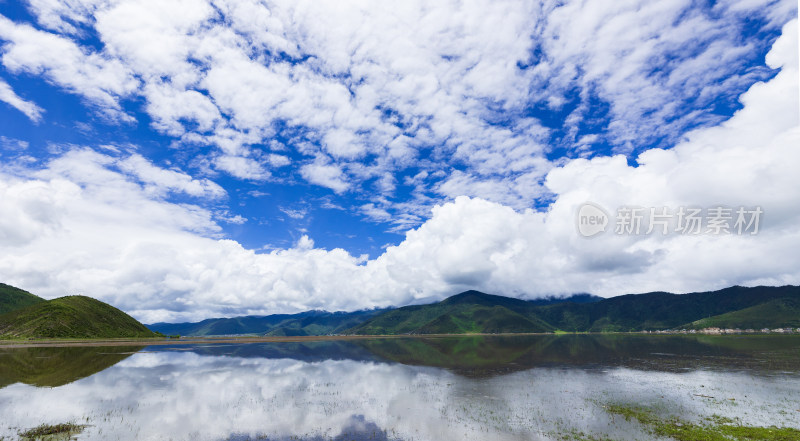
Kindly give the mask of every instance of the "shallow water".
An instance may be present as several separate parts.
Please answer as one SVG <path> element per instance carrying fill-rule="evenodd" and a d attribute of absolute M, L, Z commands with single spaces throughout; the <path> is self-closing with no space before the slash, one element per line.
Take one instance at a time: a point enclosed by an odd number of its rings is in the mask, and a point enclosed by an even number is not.
<path fill-rule="evenodd" d="M 412 338 L 264 344 L 125 347 L 20 348 L 0 351 L 0 437 L 16 439 L 20 431 L 45 423 L 73 422 L 88 425 L 77 439 L 208 440 L 238 439 L 381 440 L 467 440 L 587 439 L 591 436 L 625 440 L 656 439 L 639 424 L 608 413 L 603 406 L 618 403 L 658 408 L 659 413 L 697 422 L 713 415 L 735 418 L 744 425 L 800 427 L 800 336 L 715 336 L 569 335 L 553 336 Z"/>

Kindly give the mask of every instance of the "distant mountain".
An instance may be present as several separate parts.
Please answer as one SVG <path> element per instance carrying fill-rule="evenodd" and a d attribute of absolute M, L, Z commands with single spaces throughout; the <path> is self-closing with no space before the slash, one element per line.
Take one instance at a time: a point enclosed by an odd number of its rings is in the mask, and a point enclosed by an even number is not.
<path fill-rule="evenodd" d="M 177 323 L 158 323 L 147 325 L 149 329 L 167 335 L 198 336 L 227 335 L 255 335 L 288 336 L 325 335 L 340 333 L 355 326 L 387 310 L 381 309 L 350 312 L 309 311 L 296 314 L 281 314 L 262 316 L 248 316 L 229 318 L 217 318 L 207 319 L 199 322 Z"/>
<path fill-rule="evenodd" d="M 470 291 L 465 292 L 433 304 L 409 306 L 387 311 L 347 331 L 348 334 L 368 335 L 494 333 L 530 333 L 559 331 L 578 332 L 620 332 L 720 326 L 735 328 L 752 328 L 797 326 L 800 308 L 800 286 L 745 288 L 739 286 L 712 292 L 675 294 L 661 292 L 626 295 L 600 300 L 582 297 L 583 302 L 565 301 L 541 305 L 534 302 Z"/>
<path fill-rule="evenodd" d="M 682 328 L 691 323 L 699 320 L 746 309 L 778 299 L 787 298 L 796 299 L 800 298 L 800 287 L 795 286 L 773 287 L 744 287 L 736 286 L 716 291 L 684 294 L 675 294 L 660 292 L 619 296 L 588 304 L 564 303 L 540 307 L 537 311 L 537 315 L 556 328 L 565 331 L 578 331 L 601 332 L 655 330 Z M 731 320 L 726 323 L 732 327 L 783 327 L 791 324 L 777 317 L 763 317 L 745 322 L 740 319 L 755 318 L 745 311 L 737 320 Z"/>
<path fill-rule="evenodd" d="M 715 327 L 725 329 L 725 328 L 754 329 L 770 328 L 770 329 L 787 327 L 800 328 L 800 296 L 792 298 L 779 298 L 747 308 L 706 318 L 692 322 L 680 327 L 688 329 L 701 329 Z"/>
<path fill-rule="evenodd" d="M 157 335 L 123 311 L 98 300 L 84 296 L 68 296 L 46 301 L 38 302 L 30 306 L 0 315 L 0 338 L 115 338 L 138 337 L 156 337 Z"/>
<path fill-rule="evenodd" d="M 6 284 L 0 283 L 0 315 L 19 309 L 21 309 L 45 301 L 45 300 L 26 291 Z"/>
<path fill-rule="evenodd" d="M 209 319 L 194 323 L 158 323 L 145 326 L 123 312 L 103 302 L 84 296 L 69 296 L 47 301 L 23 290 L 0 283 L 0 338 L 88 338 L 155 337 L 156 333 L 189 336 L 236 335 L 302 336 L 340 334 L 371 335 L 430 334 L 476 334 L 574 332 L 622 332 L 648 330 L 699 329 L 714 327 L 747 329 L 800 327 L 800 287 L 733 287 L 711 292 L 676 294 L 661 292 L 626 295 L 604 299 L 587 294 L 531 300 L 524 300 L 472 291 L 463 292 L 436 303 L 389 309 L 348 312 L 309 311 L 300 313 Z"/>
<path fill-rule="evenodd" d="M 487 294 L 477 291 L 466 291 L 434 304 L 408 306 L 388 311 L 349 330 L 348 333 L 366 335 L 423 334 L 501 333 L 527 333 L 550 332 L 556 329 L 540 319 L 534 311 L 538 308 L 535 304 L 519 299 Z"/>

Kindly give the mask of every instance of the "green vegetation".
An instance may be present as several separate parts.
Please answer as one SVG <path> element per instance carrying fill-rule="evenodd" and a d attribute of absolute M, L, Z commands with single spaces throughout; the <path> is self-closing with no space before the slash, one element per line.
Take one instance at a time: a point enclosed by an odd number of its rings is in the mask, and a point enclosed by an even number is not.
<path fill-rule="evenodd" d="M 13 311 L 25 308 L 45 301 L 45 300 L 26 291 L 6 284 L 0 283 L 0 315 Z"/>
<path fill-rule="evenodd" d="M 19 289 L 0 283 L 0 338 L 143 338 L 170 335 L 199 336 L 228 335 L 303 336 L 339 334 L 373 335 L 549 333 L 606 332 L 632 332 L 654 330 L 720 328 L 760 329 L 767 328 L 800 327 L 800 287 L 733 287 L 717 291 L 679 295 L 661 292 L 621 296 L 600 300 L 590 295 L 578 295 L 563 299 L 551 298 L 529 301 L 471 291 L 467 291 L 436 303 L 390 309 L 347 312 L 308 311 L 303 313 L 209 319 L 196 323 L 156 323 L 146 327 L 118 309 L 88 297 L 73 296 L 47 301 Z"/>
<path fill-rule="evenodd" d="M 782 298 L 769 301 L 755 306 L 695 321 L 682 327 L 688 329 L 701 329 L 713 327 L 723 328 L 758 329 L 764 328 L 791 327 L 795 328 L 800 327 L 800 297 L 796 298 Z"/>
<path fill-rule="evenodd" d="M 39 302 L 31 306 L 0 315 L 0 338 L 9 339 L 85 338 L 143 338 L 158 336 L 136 320 L 120 310 L 98 300 L 83 296 L 67 296 L 48 301 Z"/>
<path fill-rule="evenodd" d="M 712 292 L 684 294 L 679 295 L 659 292 L 615 297 L 599 301 L 581 302 L 565 301 L 543 305 L 522 300 L 469 291 L 432 304 L 410 306 L 387 311 L 347 331 L 352 334 L 369 335 L 430 334 L 577 332 L 627 332 L 715 327 L 756 329 L 800 326 L 800 286 L 779 287 L 734 287 Z"/>
<path fill-rule="evenodd" d="M 748 288 L 738 286 L 712 292 L 683 294 L 653 293 L 613 297 L 599 302 L 584 304 L 563 303 L 543 307 L 537 312 L 544 320 L 559 329 L 569 331 L 612 332 L 620 332 L 682 328 L 687 324 L 698 320 L 748 308 L 778 299 L 787 298 L 800 299 L 800 287 L 793 286 L 777 287 L 760 287 Z M 779 318 L 766 316 L 748 323 L 754 327 L 782 327 L 790 325 Z M 744 327 L 742 322 L 729 321 L 730 327 Z"/>
<path fill-rule="evenodd" d="M 587 434 L 577 429 L 572 428 L 570 429 L 563 429 L 559 431 L 555 431 L 548 433 L 548 436 L 559 441 L 616 441 L 612 438 L 600 435 L 595 435 Z"/>
<path fill-rule="evenodd" d="M 228 318 L 213 318 L 194 323 L 158 323 L 147 325 L 151 330 L 171 335 L 197 336 L 238 335 L 297 336 L 337 334 L 364 322 L 386 310 L 363 310 L 352 312 L 341 312 L 309 311 L 297 314 L 278 314 L 266 316 L 251 316 Z"/>
<path fill-rule="evenodd" d="M 434 304 L 409 306 L 388 311 L 348 331 L 349 333 L 365 335 L 434 334 L 491 333 L 535 333 L 550 332 L 555 329 L 537 317 L 535 313 L 537 306 L 529 302 L 517 299 L 486 294 L 476 291 L 468 291 Z"/>
<path fill-rule="evenodd" d="M 753 427 L 738 425 L 732 420 L 726 418 L 714 417 L 707 419 L 705 423 L 694 423 L 674 417 L 663 418 L 656 415 L 654 410 L 642 407 L 613 404 L 605 407 L 609 413 L 623 416 L 628 421 L 635 420 L 645 426 L 647 430 L 656 435 L 663 437 L 668 437 L 680 441 L 761 441 L 792 441 L 800 439 L 800 430 L 792 428 L 764 427 Z"/>
<path fill-rule="evenodd" d="M 43 424 L 34 428 L 24 431 L 19 434 L 23 440 L 54 440 L 67 440 L 72 439 L 73 436 L 78 434 L 83 430 L 85 426 L 72 423 L 64 423 L 53 425 Z"/>

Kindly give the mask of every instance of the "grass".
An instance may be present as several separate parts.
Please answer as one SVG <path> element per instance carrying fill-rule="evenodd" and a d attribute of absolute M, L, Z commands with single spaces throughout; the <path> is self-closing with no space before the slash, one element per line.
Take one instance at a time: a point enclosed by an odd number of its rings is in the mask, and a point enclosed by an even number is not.
<path fill-rule="evenodd" d="M 597 435 L 587 434 L 582 431 L 575 429 L 570 429 L 557 432 L 555 431 L 548 433 L 549 436 L 558 441 L 614 441 L 612 438 L 601 435 Z"/>
<path fill-rule="evenodd" d="M 734 420 L 716 416 L 707 419 L 705 424 L 691 422 L 674 417 L 664 418 L 657 416 L 653 410 L 648 408 L 617 404 L 604 406 L 609 413 L 619 415 L 629 421 L 634 420 L 645 426 L 647 430 L 656 435 L 670 438 L 680 441 L 793 441 L 800 439 L 800 430 L 784 427 L 757 427 L 738 425 Z"/>
<path fill-rule="evenodd" d="M 0 282 L 0 315 L 13 311 L 25 308 L 45 301 L 45 300 L 26 291 Z"/>
<path fill-rule="evenodd" d="M 122 311 L 98 300 L 83 296 L 68 296 L 35 304 L 26 308 L 0 315 L 0 338 L 7 339 L 32 338 L 111 338 L 134 337 L 156 337 L 157 335 L 130 316 Z"/>
<path fill-rule="evenodd" d="M 780 298 L 759 305 L 699 320 L 685 326 L 688 329 L 700 329 L 712 327 L 727 328 L 754 329 L 784 327 L 800 327 L 800 298 Z"/>
<path fill-rule="evenodd" d="M 24 440 L 66 440 L 71 439 L 73 435 L 80 433 L 85 427 L 85 426 L 72 423 L 62 423 L 53 425 L 43 424 L 34 428 L 19 433 L 19 436 Z"/>

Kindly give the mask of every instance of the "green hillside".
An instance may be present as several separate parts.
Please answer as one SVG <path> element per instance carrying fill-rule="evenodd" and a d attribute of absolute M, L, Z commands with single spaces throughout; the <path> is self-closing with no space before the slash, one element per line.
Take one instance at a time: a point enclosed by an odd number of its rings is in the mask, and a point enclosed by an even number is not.
<path fill-rule="evenodd" d="M 782 298 L 800 298 L 800 287 L 795 286 L 773 287 L 744 287 L 736 286 L 716 291 L 684 294 L 673 294 L 660 292 L 613 297 L 598 302 L 585 304 L 563 303 L 543 307 L 536 311 L 541 318 L 558 329 L 566 331 L 613 332 L 621 332 L 680 328 L 684 325 L 702 319 L 741 310 Z"/>
<path fill-rule="evenodd" d="M 156 334 L 122 311 L 98 300 L 83 296 L 67 296 L 48 301 L 40 302 L 28 307 L 0 315 L 0 338 L 111 338 L 156 337 Z"/>
<path fill-rule="evenodd" d="M 16 310 L 28 307 L 41 302 L 44 302 L 45 300 L 26 291 L 6 284 L 0 283 L 0 315 Z"/>
<path fill-rule="evenodd" d="M 167 335 L 200 336 L 239 335 L 302 336 L 336 334 L 356 326 L 386 310 L 365 310 L 350 312 L 338 312 L 316 311 L 312 310 L 296 314 L 279 314 L 264 316 L 248 316 L 228 318 L 214 318 L 192 323 L 158 323 L 147 325 L 149 329 Z"/>
<path fill-rule="evenodd" d="M 535 313 L 537 306 L 523 300 L 487 294 L 476 291 L 467 291 L 440 302 L 428 305 L 415 305 L 388 311 L 348 331 L 348 333 L 367 335 L 426 334 L 499 333 L 527 333 L 550 332 L 555 329 L 537 317 Z"/>
<path fill-rule="evenodd" d="M 800 328 L 800 298 L 779 298 L 751 307 L 699 320 L 680 327 L 688 329 L 701 329 L 715 327 L 733 329 L 755 329 L 770 328 L 770 329 L 787 327 Z"/>
<path fill-rule="evenodd" d="M 528 333 L 549 332 L 557 330 L 571 332 L 628 332 L 632 331 L 716 327 L 749 328 L 800 326 L 800 286 L 738 288 L 738 286 L 712 292 L 673 294 L 661 292 L 625 295 L 591 302 L 565 301 L 544 305 L 522 300 L 470 291 L 456 295 L 437 303 L 404 307 L 385 312 L 347 331 L 352 334 L 369 335 L 501 333 Z"/>

